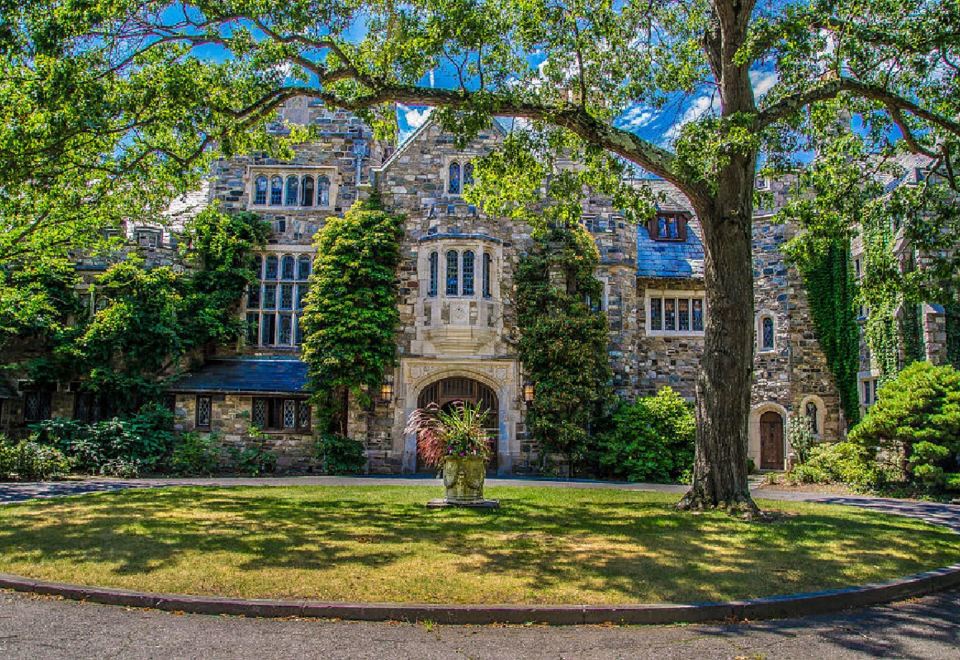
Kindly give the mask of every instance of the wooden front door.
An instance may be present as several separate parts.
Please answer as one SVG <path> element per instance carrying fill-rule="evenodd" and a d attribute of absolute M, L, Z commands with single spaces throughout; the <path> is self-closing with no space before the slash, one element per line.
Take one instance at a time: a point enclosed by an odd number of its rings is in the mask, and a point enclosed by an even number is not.
<path fill-rule="evenodd" d="M 760 468 L 780 470 L 784 469 L 784 450 L 783 419 L 781 415 L 774 411 L 767 411 L 760 416 Z"/>
<path fill-rule="evenodd" d="M 446 408 L 459 401 L 473 405 L 479 404 L 482 410 L 489 411 L 486 420 L 487 432 L 492 440 L 493 455 L 487 466 L 488 471 L 495 472 L 497 467 L 497 456 L 499 440 L 499 412 L 497 396 L 491 388 L 473 379 L 461 377 L 453 377 L 438 381 L 428 386 L 423 390 L 418 398 L 418 407 L 422 408 L 431 403 L 435 403 L 442 408 Z M 417 470 L 422 471 L 426 470 L 418 451 Z"/>

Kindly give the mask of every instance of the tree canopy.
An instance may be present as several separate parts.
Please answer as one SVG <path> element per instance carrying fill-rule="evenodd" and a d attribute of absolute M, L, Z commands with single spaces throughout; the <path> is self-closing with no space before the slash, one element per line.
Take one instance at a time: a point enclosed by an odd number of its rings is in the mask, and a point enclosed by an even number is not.
<path fill-rule="evenodd" d="M 496 114 L 524 118 L 530 138 L 507 143 L 512 150 L 488 162 L 512 173 L 500 200 L 516 211 L 532 188 L 522 167 L 556 149 L 584 164 L 558 178 L 554 217 L 575 218 L 584 183 L 612 194 L 628 211 L 649 212 L 650 194 L 616 183 L 633 166 L 674 183 L 689 199 L 703 226 L 708 311 L 703 368 L 698 385 L 698 454 L 688 506 L 752 506 L 746 487 L 746 430 L 752 362 L 751 227 L 757 164 L 774 171 L 794 167 L 848 135 L 864 143 L 872 156 L 906 149 L 931 158 L 933 169 L 954 189 L 960 94 L 960 6 L 951 0 L 821 0 L 756 2 L 752 0 L 416 0 L 399 4 L 389 0 L 198 0 L 191 2 L 128 0 L 43 0 L 6 7 L 2 39 L 7 52 L 4 112 L 8 113 L 3 162 L 35 162 L 3 188 L 16 213 L 2 212 L 16 233 L 29 229 L 53 203 L 47 192 L 38 206 L 30 199 L 45 164 L 58 170 L 77 162 L 72 210 L 96 194 L 100 163 L 134 172 L 167 173 L 172 180 L 202 163 L 205 153 L 233 154 L 259 144 L 256 131 L 285 100 L 302 94 L 359 113 L 384 134 L 396 128 L 393 102 L 434 106 L 442 124 L 466 140 Z M 661 112 L 690 95 L 698 99 L 665 140 L 640 137 L 627 120 L 639 112 Z M 102 175 L 108 189 L 137 179 Z M 33 115 L 54 112 L 32 135 Z M 28 153 L 18 153 L 17 136 L 26 134 Z M 482 188 L 487 163 L 477 165 Z M 58 227 L 44 218 L 37 226 Z"/>

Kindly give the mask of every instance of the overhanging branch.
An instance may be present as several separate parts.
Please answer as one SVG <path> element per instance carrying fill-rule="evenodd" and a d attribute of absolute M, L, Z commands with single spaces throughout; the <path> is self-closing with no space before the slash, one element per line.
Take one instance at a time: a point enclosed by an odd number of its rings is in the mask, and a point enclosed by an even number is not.
<path fill-rule="evenodd" d="M 757 116 L 756 129 L 762 129 L 778 121 L 788 118 L 812 103 L 832 99 L 844 92 L 849 92 L 859 97 L 879 101 L 889 109 L 894 109 L 901 112 L 907 112 L 931 124 L 960 137 L 960 123 L 923 108 L 916 103 L 880 86 L 862 82 L 848 77 L 840 77 L 823 82 L 806 91 L 788 95 L 772 105 L 760 111 Z"/>

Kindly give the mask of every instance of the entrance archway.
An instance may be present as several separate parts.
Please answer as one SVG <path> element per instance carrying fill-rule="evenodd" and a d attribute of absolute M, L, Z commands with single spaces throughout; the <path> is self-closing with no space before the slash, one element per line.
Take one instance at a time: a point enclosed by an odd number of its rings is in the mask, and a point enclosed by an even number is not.
<path fill-rule="evenodd" d="M 761 415 L 760 420 L 760 469 L 767 469 L 782 470 L 784 466 L 784 426 L 783 417 L 776 411 L 768 410 Z"/>
<path fill-rule="evenodd" d="M 497 395 L 491 387 L 471 378 L 458 376 L 445 378 L 437 381 L 425 387 L 418 396 L 417 407 L 422 408 L 432 403 L 444 408 L 458 401 L 474 405 L 479 404 L 481 410 L 489 411 L 485 420 L 487 433 L 492 440 L 492 457 L 487 466 L 488 471 L 495 471 L 497 467 L 499 436 L 499 409 Z M 422 462 L 418 451 L 417 458 L 417 471 L 426 471 L 426 467 Z"/>

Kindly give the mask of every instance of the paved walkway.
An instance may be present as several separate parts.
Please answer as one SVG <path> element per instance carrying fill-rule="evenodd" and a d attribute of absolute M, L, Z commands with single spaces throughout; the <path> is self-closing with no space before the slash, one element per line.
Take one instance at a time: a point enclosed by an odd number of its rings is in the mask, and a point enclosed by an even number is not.
<path fill-rule="evenodd" d="M 649 658 L 658 660 L 727 658 L 834 659 L 879 657 L 956 660 L 960 655 L 960 591 L 938 594 L 910 602 L 826 616 L 746 624 L 625 627 L 586 626 L 566 627 L 528 626 L 431 626 L 422 624 L 256 619 L 174 614 L 43 598 L 0 591 L 0 659 L 86 658 L 207 658 L 371 658 L 375 659 L 492 658 Z"/>

